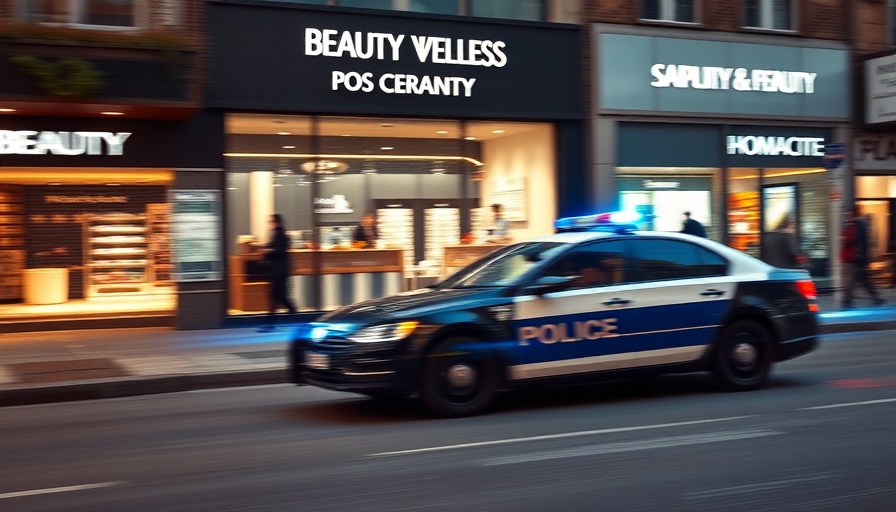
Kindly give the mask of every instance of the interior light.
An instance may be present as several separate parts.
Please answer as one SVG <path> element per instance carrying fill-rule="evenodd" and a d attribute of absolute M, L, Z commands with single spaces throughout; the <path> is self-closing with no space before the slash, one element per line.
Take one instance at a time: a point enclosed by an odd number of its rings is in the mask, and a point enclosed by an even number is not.
<path fill-rule="evenodd" d="M 8 113 L 11 112 L 16 112 L 16 109 L 10 108 L 0 108 L 0 112 Z"/>
<path fill-rule="evenodd" d="M 429 160 L 438 161 L 442 160 L 455 161 L 466 161 L 479 167 L 485 165 L 474 158 L 466 156 L 438 155 L 411 155 L 379 154 L 372 156 L 368 154 L 309 154 L 290 154 L 288 158 L 315 158 L 327 160 L 349 159 L 362 160 Z M 284 158 L 284 154 L 280 153 L 253 153 L 229 152 L 224 154 L 225 157 L 250 158 Z"/>
<path fill-rule="evenodd" d="M 59 186 L 63 184 L 60 182 L 50 182 L 46 184 L 49 186 Z"/>
<path fill-rule="evenodd" d="M 283 149 L 294 149 L 297 147 L 294 145 L 285 145 L 284 144 Z"/>
<path fill-rule="evenodd" d="M 117 116 L 124 115 L 124 113 L 123 112 L 113 111 L 105 111 L 100 113 L 103 115 L 112 116 Z"/>
<path fill-rule="evenodd" d="M 501 134 L 505 133 L 505 130 L 501 129 L 497 129 L 492 131 L 493 134 Z"/>
<path fill-rule="evenodd" d="M 277 134 L 282 136 L 286 136 L 291 134 L 290 132 L 282 131 L 280 132 L 277 133 Z"/>
<path fill-rule="evenodd" d="M 343 134 L 340 136 L 345 137 L 351 137 L 354 135 L 348 134 Z"/>
<path fill-rule="evenodd" d="M 470 136 L 468 136 L 463 139 L 470 141 L 476 140 L 476 137 Z"/>
<path fill-rule="evenodd" d="M 391 146 L 384 146 L 380 148 L 381 150 L 386 151 L 392 150 L 395 148 Z"/>
<path fill-rule="evenodd" d="M 439 134 L 446 134 L 449 132 L 446 130 L 440 130 L 435 133 Z"/>
<path fill-rule="evenodd" d="M 111 183 L 106 183 L 106 186 L 120 186 L 121 184 L 122 183 L 109 182 Z"/>

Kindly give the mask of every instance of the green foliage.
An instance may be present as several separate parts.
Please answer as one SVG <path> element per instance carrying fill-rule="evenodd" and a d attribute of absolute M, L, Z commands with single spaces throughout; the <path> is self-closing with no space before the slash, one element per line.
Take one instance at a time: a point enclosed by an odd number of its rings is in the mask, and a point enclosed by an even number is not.
<path fill-rule="evenodd" d="M 77 58 L 68 58 L 55 61 L 42 59 L 29 55 L 18 55 L 10 57 L 10 61 L 22 68 L 35 79 L 36 83 L 42 90 L 51 95 L 69 97 L 78 97 L 90 95 L 100 90 L 104 84 L 103 75 L 95 66 L 85 59 Z"/>

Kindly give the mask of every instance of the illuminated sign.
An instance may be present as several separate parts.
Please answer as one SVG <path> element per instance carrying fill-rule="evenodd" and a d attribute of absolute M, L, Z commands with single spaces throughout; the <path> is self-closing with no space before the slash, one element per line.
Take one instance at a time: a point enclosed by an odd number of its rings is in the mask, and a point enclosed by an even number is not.
<path fill-rule="evenodd" d="M 670 87 L 690 89 L 753 91 L 771 93 L 800 94 L 814 94 L 817 73 L 805 72 L 721 67 L 666 64 L 654 64 L 651 68 L 651 74 L 655 79 L 650 85 L 657 88 L 665 88 Z"/>
<path fill-rule="evenodd" d="M 412 59 L 422 63 L 440 64 L 460 66 L 503 67 L 508 61 L 503 41 L 454 38 L 374 32 L 344 31 L 329 29 L 305 28 L 304 51 L 305 56 L 376 60 L 401 61 L 403 47 L 412 49 Z M 440 76 L 397 73 L 384 73 L 377 76 L 373 73 L 348 70 L 332 70 L 330 80 L 331 91 L 343 89 L 350 92 L 370 93 L 376 90 L 390 94 L 453 96 L 471 97 L 477 79 L 463 76 Z"/>
<path fill-rule="evenodd" d="M 354 213 L 354 209 L 351 206 L 351 204 L 344 195 L 337 194 L 329 198 L 314 198 L 315 209 L 315 213 L 330 214 L 350 214 Z"/>
<path fill-rule="evenodd" d="M 645 189 L 677 189 L 681 187 L 681 183 L 677 181 L 665 181 L 647 180 L 643 180 L 642 184 Z"/>
<path fill-rule="evenodd" d="M 814 137 L 753 136 L 729 135 L 727 139 L 727 153 L 731 155 L 766 156 L 824 157 L 824 138 Z"/>
<path fill-rule="evenodd" d="M 49 153 L 56 155 L 74 156 L 79 155 L 98 155 L 119 156 L 123 155 L 123 147 L 126 140 L 130 137 L 131 133 L 127 132 L 112 133 L 108 132 L 65 132 L 22 130 L 17 131 L 5 130 L 0 130 L 0 154 L 33 155 L 45 155 Z"/>

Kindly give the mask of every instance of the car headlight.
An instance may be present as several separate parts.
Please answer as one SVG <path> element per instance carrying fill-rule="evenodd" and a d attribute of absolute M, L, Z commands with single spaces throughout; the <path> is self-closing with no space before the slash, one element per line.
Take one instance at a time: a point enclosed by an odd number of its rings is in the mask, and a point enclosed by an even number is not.
<path fill-rule="evenodd" d="M 405 338 L 410 335 L 419 324 L 417 321 L 409 321 L 405 322 L 377 325 L 364 328 L 348 336 L 348 339 L 360 343 L 371 343 L 397 341 Z"/>

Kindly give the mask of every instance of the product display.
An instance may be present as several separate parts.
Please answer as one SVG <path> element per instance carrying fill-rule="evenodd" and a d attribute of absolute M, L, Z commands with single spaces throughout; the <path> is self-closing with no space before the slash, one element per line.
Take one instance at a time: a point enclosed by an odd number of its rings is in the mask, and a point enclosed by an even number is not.
<path fill-rule="evenodd" d="M 88 215 L 85 224 L 85 237 L 87 241 L 85 283 L 88 297 L 117 293 L 131 293 L 145 291 L 145 287 L 148 282 L 149 263 L 148 258 L 146 216 L 142 215 L 117 213 L 111 214 Z"/>
<path fill-rule="evenodd" d="M 748 191 L 729 194 L 729 227 L 730 247 L 749 253 L 755 257 L 759 255 L 759 192 Z"/>
<path fill-rule="evenodd" d="M 442 266 L 445 246 L 458 244 L 460 237 L 460 211 L 456 208 L 430 208 L 425 210 L 425 260 L 431 263 L 429 267 L 434 275 L 438 275 Z"/>
<path fill-rule="evenodd" d="M 162 203 L 147 205 L 148 225 L 149 260 L 151 272 L 151 282 L 156 286 L 164 286 L 171 285 L 171 273 L 172 269 L 171 258 L 170 215 L 170 205 Z"/>
<path fill-rule="evenodd" d="M 23 213 L 21 189 L 16 187 L 0 187 L 0 300 L 20 299 L 22 295 L 22 273 L 25 263 Z"/>
<path fill-rule="evenodd" d="M 404 249 L 404 266 L 406 269 L 415 267 L 414 254 L 414 231 L 413 210 L 408 208 L 382 208 L 377 211 L 377 225 L 380 238 L 387 247 L 394 247 Z"/>

